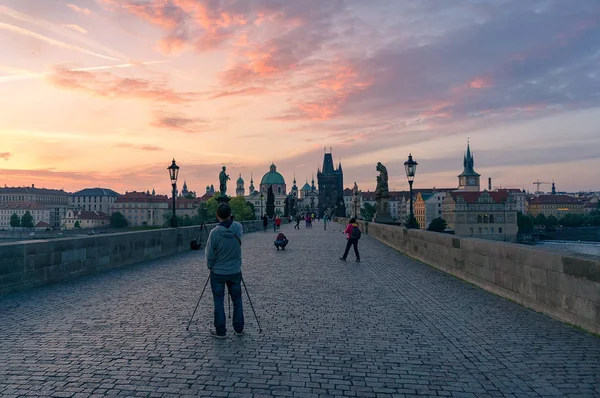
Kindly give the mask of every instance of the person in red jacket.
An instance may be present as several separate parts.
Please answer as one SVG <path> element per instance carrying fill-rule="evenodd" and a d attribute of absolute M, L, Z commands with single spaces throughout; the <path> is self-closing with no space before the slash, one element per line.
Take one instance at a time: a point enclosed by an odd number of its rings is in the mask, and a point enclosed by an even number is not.
<path fill-rule="evenodd" d="M 278 216 L 276 216 L 275 221 L 276 230 L 280 230 L 281 223 L 282 221 L 280 217 Z"/>
<path fill-rule="evenodd" d="M 356 256 L 356 262 L 360 262 L 360 255 L 358 249 L 358 241 L 360 238 L 360 230 L 358 229 L 358 225 L 355 218 L 351 218 L 346 228 L 343 232 L 347 234 L 347 242 L 345 250 L 343 256 L 339 259 L 345 262 L 348 255 L 351 245 L 354 249 L 354 252 Z"/>

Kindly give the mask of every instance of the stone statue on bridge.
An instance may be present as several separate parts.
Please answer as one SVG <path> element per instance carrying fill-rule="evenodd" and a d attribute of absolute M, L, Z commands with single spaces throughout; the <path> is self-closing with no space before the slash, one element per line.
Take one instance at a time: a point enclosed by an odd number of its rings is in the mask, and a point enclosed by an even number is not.
<path fill-rule="evenodd" d="M 386 195 L 389 196 L 388 178 L 388 174 L 387 169 L 381 162 L 377 162 L 376 170 L 380 173 L 377 177 L 376 196 L 378 198 Z"/>
<path fill-rule="evenodd" d="M 392 224 L 394 221 L 391 215 L 389 205 L 389 198 L 388 175 L 387 169 L 381 162 L 377 162 L 376 170 L 380 173 L 377 177 L 377 184 L 375 193 L 376 199 L 376 212 L 374 218 L 374 222 L 381 223 Z"/>
<path fill-rule="evenodd" d="M 231 179 L 230 178 L 226 173 L 226 166 L 223 166 L 221 171 L 219 175 L 220 187 L 220 192 L 221 196 L 226 196 L 227 186 L 227 181 Z"/>

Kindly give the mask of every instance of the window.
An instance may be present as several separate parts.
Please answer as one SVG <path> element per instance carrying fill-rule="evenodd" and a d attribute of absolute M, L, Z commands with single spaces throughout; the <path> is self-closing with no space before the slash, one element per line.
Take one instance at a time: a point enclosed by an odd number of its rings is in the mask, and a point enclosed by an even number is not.
<path fill-rule="evenodd" d="M 494 223 L 494 215 L 490 215 L 490 218 L 489 216 L 490 221 L 488 222 L 493 223 Z"/>
<path fill-rule="evenodd" d="M 498 230 L 499 233 L 502 233 L 503 232 L 501 226 Z"/>
<path fill-rule="evenodd" d="M 492 226 L 490 229 L 490 233 L 493 234 L 494 233 L 494 229 Z"/>
<path fill-rule="evenodd" d="M 488 215 L 484 215 L 484 223 L 488 223 Z"/>
<path fill-rule="evenodd" d="M 482 216 L 480 215 L 477 216 L 477 221 L 478 223 L 482 223 Z M 481 231 L 481 228 L 480 229 Z"/>
<path fill-rule="evenodd" d="M 482 228 L 480 226 L 478 229 L 479 234 L 483 233 L 482 232 Z"/>

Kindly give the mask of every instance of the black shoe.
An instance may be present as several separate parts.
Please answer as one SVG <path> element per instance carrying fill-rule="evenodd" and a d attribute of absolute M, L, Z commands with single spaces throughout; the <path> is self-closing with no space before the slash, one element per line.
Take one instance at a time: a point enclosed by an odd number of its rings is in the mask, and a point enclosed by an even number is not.
<path fill-rule="evenodd" d="M 235 332 L 235 335 L 240 337 L 246 334 L 244 333 L 246 332 L 242 331 L 240 332 Z"/>
<path fill-rule="evenodd" d="M 283 246 L 281 250 L 285 250 L 285 248 Z"/>
<path fill-rule="evenodd" d="M 356 259 L 356 262 L 359 263 L 362 261 L 360 259 Z"/>
<path fill-rule="evenodd" d="M 226 335 L 220 335 L 214 330 L 210 330 L 210 336 L 219 339 L 225 339 L 226 337 Z"/>
<path fill-rule="evenodd" d="M 342 257 L 338 258 L 343 261 L 346 261 L 346 259 Z"/>

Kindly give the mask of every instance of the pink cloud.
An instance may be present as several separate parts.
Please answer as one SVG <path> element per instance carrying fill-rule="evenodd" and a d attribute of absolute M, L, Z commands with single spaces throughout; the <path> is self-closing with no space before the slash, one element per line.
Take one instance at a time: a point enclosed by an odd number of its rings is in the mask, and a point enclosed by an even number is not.
<path fill-rule="evenodd" d="M 187 133 L 198 133 L 212 130 L 210 123 L 206 120 L 201 118 L 191 118 L 178 113 L 168 113 L 163 111 L 155 113 L 154 118 L 151 124 L 152 126 L 163 129 L 167 129 Z"/>
<path fill-rule="evenodd" d="M 75 12 L 86 15 L 88 16 L 92 14 L 91 10 L 87 8 L 80 7 L 74 4 L 66 4 L 66 6 Z"/>
<path fill-rule="evenodd" d="M 4 159 L 5 161 L 9 159 L 10 158 L 12 154 L 9 152 L 3 152 L 1 153 L 0 154 L 0 159 Z"/>
<path fill-rule="evenodd" d="M 194 101 L 198 94 L 189 92 L 177 92 L 172 89 L 167 87 L 166 82 L 159 80 L 152 80 L 136 78 L 128 78 L 120 77 L 108 72 L 101 72 L 95 73 L 87 71 L 76 71 L 60 66 L 55 68 L 54 72 L 47 79 L 51 84 L 64 89 L 82 91 L 94 96 L 107 98 L 130 99 L 143 99 L 153 101 L 171 103 L 176 104 Z"/>

